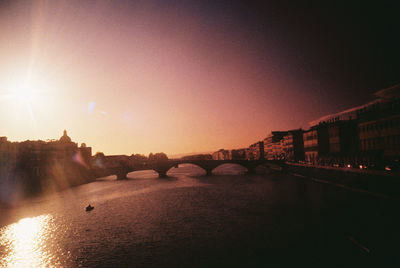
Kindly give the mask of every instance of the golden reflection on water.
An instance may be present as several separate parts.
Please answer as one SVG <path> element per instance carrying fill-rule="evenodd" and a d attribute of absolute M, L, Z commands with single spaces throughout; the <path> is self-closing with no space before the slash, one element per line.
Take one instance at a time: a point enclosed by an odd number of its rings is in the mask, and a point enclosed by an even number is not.
<path fill-rule="evenodd" d="M 52 219 L 52 215 L 43 215 L 35 217 L 22 219 L 16 223 L 4 227 L 0 229 L 0 238 L 1 252 L 0 267 L 45 267 L 52 266 L 52 257 L 49 250 L 47 248 L 47 244 L 50 231 L 50 223 Z"/>

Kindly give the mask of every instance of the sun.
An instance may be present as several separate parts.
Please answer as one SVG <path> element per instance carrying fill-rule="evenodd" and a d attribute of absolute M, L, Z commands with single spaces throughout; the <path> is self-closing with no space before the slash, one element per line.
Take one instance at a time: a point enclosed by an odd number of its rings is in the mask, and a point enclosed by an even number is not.
<path fill-rule="evenodd" d="M 26 83 L 21 83 L 14 88 L 12 93 L 11 93 L 16 100 L 26 103 L 30 103 L 34 100 L 37 95 L 34 94 L 37 93 L 38 90 L 34 85 Z"/>
<path fill-rule="evenodd" d="M 27 76 L 19 76 L 15 75 L 0 87 L 1 94 L 0 99 L 6 100 L 9 102 L 24 104 L 28 105 L 38 101 L 41 97 L 45 87 L 44 88 L 45 84 L 37 77 L 31 75 Z"/>
<path fill-rule="evenodd" d="M 6 81 L 2 81 L 0 85 L 0 103 L 6 104 L 10 112 L 12 111 L 14 113 L 12 115 L 20 120 L 27 115 L 34 126 L 36 126 L 36 120 L 35 111 L 38 112 L 43 111 L 46 107 L 45 103 L 43 102 L 44 94 L 46 87 L 46 83 L 40 79 L 36 76 L 30 75 L 15 75 L 15 74 Z"/>

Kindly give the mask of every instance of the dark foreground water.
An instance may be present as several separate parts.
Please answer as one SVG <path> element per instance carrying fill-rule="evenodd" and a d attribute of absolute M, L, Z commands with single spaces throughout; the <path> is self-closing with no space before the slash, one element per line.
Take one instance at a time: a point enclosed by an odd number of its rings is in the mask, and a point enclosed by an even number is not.
<path fill-rule="evenodd" d="M 27 204 L 10 210 L 2 210 L 0 236 L 0 267 L 61 267 L 216 267 L 399 267 L 399 254 L 400 223 L 398 218 L 399 204 L 392 201 L 352 192 L 273 171 L 261 170 L 259 175 L 228 175 L 243 173 L 240 168 L 230 166 L 216 170 L 226 174 L 217 176 L 200 176 L 202 171 L 191 166 L 186 166 L 169 172 L 174 178 L 156 179 L 153 172 L 136 172 L 131 180 L 116 181 L 109 178 L 31 201 Z M 89 203 L 96 208 L 90 212 L 85 212 L 85 208 Z"/>

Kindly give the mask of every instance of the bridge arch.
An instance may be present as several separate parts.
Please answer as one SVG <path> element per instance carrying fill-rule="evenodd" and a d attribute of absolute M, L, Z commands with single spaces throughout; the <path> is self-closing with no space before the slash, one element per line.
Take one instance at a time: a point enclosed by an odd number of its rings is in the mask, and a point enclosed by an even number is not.
<path fill-rule="evenodd" d="M 249 172 L 249 170 L 245 165 L 238 163 L 221 163 L 221 164 L 215 167 L 212 171 L 213 174 L 228 175 L 239 175 L 244 174 Z"/>
<path fill-rule="evenodd" d="M 206 169 L 197 164 L 188 162 L 183 162 L 172 167 L 167 171 L 167 175 L 173 177 L 181 175 L 192 176 L 202 176 L 207 174 L 207 173 Z"/>
<path fill-rule="evenodd" d="M 109 175 L 117 175 L 117 179 L 127 179 L 127 175 L 133 172 L 143 170 L 153 170 L 158 173 L 158 177 L 168 177 L 167 173 L 174 167 L 178 167 L 179 165 L 190 164 L 197 166 L 205 171 L 207 175 L 212 175 L 212 171 L 216 168 L 223 165 L 228 164 L 239 165 L 248 170 L 248 173 L 255 173 L 255 169 L 259 166 L 264 166 L 268 163 L 277 165 L 278 167 L 282 166 L 282 161 L 258 160 L 249 161 L 247 160 L 168 160 L 164 161 L 159 161 L 145 162 L 134 165 L 130 165 L 122 163 L 120 166 L 116 166 L 104 168 L 95 168 L 91 170 L 93 177 L 103 177 Z M 203 175 L 201 174 L 195 174 L 198 175 Z"/>
<path fill-rule="evenodd" d="M 159 176 L 158 172 L 156 170 L 152 169 L 145 169 L 141 170 L 134 170 L 130 172 L 127 173 L 126 176 L 129 179 L 151 179 L 158 178 Z"/>

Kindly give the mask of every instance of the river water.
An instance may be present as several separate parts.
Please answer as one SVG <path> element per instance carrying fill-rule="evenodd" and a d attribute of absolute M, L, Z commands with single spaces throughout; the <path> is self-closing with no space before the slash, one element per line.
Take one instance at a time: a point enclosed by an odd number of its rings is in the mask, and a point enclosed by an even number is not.
<path fill-rule="evenodd" d="M 0 235 L 0 267 L 218 267 L 258 267 L 262 266 L 277 267 L 299 266 L 304 267 L 354 267 L 366 265 L 395 264 L 396 259 L 391 244 L 383 250 L 381 244 L 396 242 L 397 236 L 383 240 L 378 238 L 382 233 L 367 236 L 373 226 L 377 226 L 376 214 L 387 223 L 384 227 L 392 228 L 390 217 L 380 210 L 388 205 L 363 196 L 359 196 L 291 176 L 264 169 L 257 175 L 246 175 L 244 168 L 232 165 L 221 167 L 215 170 L 216 176 L 202 176 L 204 171 L 192 165 L 184 165 L 169 171 L 170 178 L 158 179 L 154 171 L 131 172 L 129 180 L 116 181 L 114 177 L 103 178 L 98 181 L 32 200 L 18 207 L 2 211 Z M 89 203 L 96 208 L 86 213 L 85 208 Z"/>

